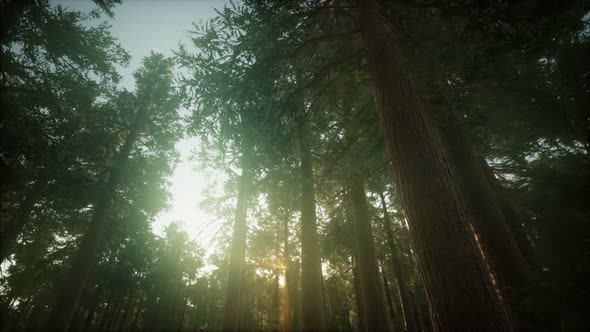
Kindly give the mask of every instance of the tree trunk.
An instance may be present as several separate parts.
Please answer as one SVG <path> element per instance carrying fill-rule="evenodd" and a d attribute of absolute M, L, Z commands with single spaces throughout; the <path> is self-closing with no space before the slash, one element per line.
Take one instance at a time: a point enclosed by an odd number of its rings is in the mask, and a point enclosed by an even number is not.
<path fill-rule="evenodd" d="M 408 279 L 402 265 L 403 265 L 399 256 L 399 249 L 397 248 L 392 227 L 392 221 L 388 212 L 384 194 L 381 192 L 379 193 L 383 210 L 383 214 L 384 228 L 388 246 L 389 246 L 391 260 L 390 262 L 397 286 L 405 325 L 408 332 L 413 332 L 417 331 L 416 323 L 415 306 L 407 286 Z"/>
<path fill-rule="evenodd" d="M 323 296 L 321 261 L 319 245 L 317 233 L 316 216 L 316 206 L 313 171 L 313 163 L 311 149 L 309 143 L 309 130 L 304 110 L 302 108 L 299 115 L 297 132 L 301 162 L 300 168 L 301 180 L 301 243 L 302 257 L 301 261 L 302 267 L 302 331 L 325 331 L 324 301 Z M 299 107 L 303 108 L 303 104 Z"/>
<path fill-rule="evenodd" d="M 512 232 L 519 248 L 532 269 L 539 269 L 539 264 L 532 244 L 522 224 L 520 216 L 515 206 L 506 196 L 506 189 L 500 183 L 496 177 L 492 168 L 488 164 L 484 158 L 480 158 L 480 164 L 484 171 L 488 182 L 495 194 L 495 196 L 506 221 Z"/>
<path fill-rule="evenodd" d="M 95 299 L 92 305 L 89 309 L 87 313 L 84 326 L 84 330 L 88 330 L 91 326 L 94 319 L 94 315 L 98 307 L 99 298 Z"/>
<path fill-rule="evenodd" d="M 18 208 L 13 218 L 9 221 L 7 226 L 0 235 L 0 264 L 12 254 L 14 245 L 16 244 L 18 237 L 24 230 L 34 206 L 35 202 L 37 202 L 41 196 L 42 191 L 46 184 L 46 180 L 42 179 L 38 179 L 28 193 Z"/>
<path fill-rule="evenodd" d="M 127 138 L 118 155 L 115 165 L 111 170 L 106 184 L 96 204 L 88 230 L 84 236 L 79 250 L 75 255 L 71 268 L 67 273 L 65 280 L 45 326 L 49 329 L 57 331 L 64 331 L 68 329 L 75 309 L 78 305 L 81 294 L 91 269 L 95 265 L 98 255 L 100 238 L 102 234 L 108 214 L 110 210 L 112 198 L 118 185 L 129 158 L 130 153 L 137 138 L 141 127 L 146 120 L 147 116 L 147 108 L 138 111 L 132 127 Z"/>
<path fill-rule="evenodd" d="M 291 258 L 289 246 L 289 225 L 290 215 L 288 210 L 285 211 L 285 217 L 283 225 L 283 253 L 285 269 L 284 274 L 283 298 L 284 302 L 282 313 L 283 311 L 283 330 L 286 332 L 291 332 L 293 329 L 293 324 L 292 320 L 293 316 L 292 309 L 293 311 L 293 298 L 294 300 L 292 285 Z"/>
<path fill-rule="evenodd" d="M 272 298 L 270 311 L 271 331 L 277 332 L 281 330 L 280 327 L 280 311 L 281 307 L 280 302 L 280 286 L 279 282 L 280 270 L 275 268 L 275 273 L 273 287 L 273 294 Z"/>
<path fill-rule="evenodd" d="M 246 147 L 241 158 L 242 173 L 239 178 L 238 183 L 238 194 L 234 227 L 233 232 L 230 256 L 229 276 L 227 290 L 227 294 L 224 305 L 223 328 L 224 331 L 238 331 L 240 307 L 240 298 L 243 279 L 243 270 L 245 255 L 247 232 L 247 202 L 249 195 L 249 185 L 252 180 L 251 167 L 248 160 L 249 156 L 249 152 Z"/>
<path fill-rule="evenodd" d="M 112 293 L 110 297 L 109 295 L 109 300 L 107 301 L 107 305 L 103 311 L 101 312 L 100 317 L 101 318 L 100 323 L 98 330 L 101 331 L 102 331 L 105 326 L 105 322 L 106 323 L 109 316 L 109 314 L 112 302 Z"/>
<path fill-rule="evenodd" d="M 356 306 L 357 310 L 357 325 L 358 331 L 366 331 L 364 319 L 365 315 L 364 314 L 363 301 L 361 293 L 360 279 L 359 274 L 359 269 L 357 261 L 356 254 L 353 258 L 353 265 L 352 269 L 353 273 L 353 285 L 354 289 Z"/>
<path fill-rule="evenodd" d="M 130 330 L 134 331 L 135 330 L 136 330 L 138 326 L 137 325 L 139 316 L 141 312 L 143 303 L 144 301 L 144 297 L 140 295 L 140 299 L 137 305 L 137 307 L 132 324 Z"/>
<path fill-rule="evenodd" d="M 114 324 L 118 316 L 122 300 L 122 297 L 119 297 L 113 309 L 108 318 L 105 328 L 106 331 L 111 331 Z"/>
<path fill-rule="evenodd" d="M 131 306 L 133 298 L 134 292 L 131 290 L 130 289 L 126 305 L 125 306 L 124 312 L 117 330 L 121 331 L 124 329 L 125 323 L 127 319 L 130 309 L 131 311 Z"/>
<path fill-rule="evenodd" d="M 382 287 L 380 277 L 378 264 L 373 242 L 372 229 L 366 199 L 363 182 L 356 180 L 351 180 L 350 189 L 350 198 L 353 215 L 353 229 L 355 244 L 355 249 L 358 259 L 358 268 L 360 283 L 360 289 L 363 306 L 363 311 L 365 326 L 366 331 L 391 331 L 391 323 L 388 315 Z"/>
<path fill-rule="evenodd" d="M 471 145 L 469 139 L 460 126 L 442 127 L 440 131 L 451 162 L 454 168 L 467 207 L 472 216 L 473 223 L 485 253 L 489 259 L 496 276 L 503 297 L 510 302 L 510 289 L 521 286 L 525 279 L 528 269 L 528 264 L 516 242 L 503 214 L 498 205 L 496 199 L 476 154 Z"/>
<path fill-rule="evenodd" d="M 512 331 L 513 328 L 506 310 L 495 291 L 489 274 L 486 270 L 481 255 L 477 250 L 469 227 L 471 221 L 459 194 L 452 170 L 448 167 L 441 144 L 434 136 L 422 104 L 401 63 L 400 55 L 392 36 L 394 31 L 386 19 L 377 13 L 376 0 L 359 0 L 361 38 L 374 88 L 375 107 L 382 124 L 387 150 L 392 163 L 406 217 L 432 314 L 434 331 Z"/>
<path fill-rule="evenodd" d="M 382 280 L 385 292 L 385 298 L 387 303 L 389 316 L 392 322 L 396 321 L 395 316 L 395 311 L 393 301 L 393 296 L 385 268 L 381 267 L 381 272 Z"/>

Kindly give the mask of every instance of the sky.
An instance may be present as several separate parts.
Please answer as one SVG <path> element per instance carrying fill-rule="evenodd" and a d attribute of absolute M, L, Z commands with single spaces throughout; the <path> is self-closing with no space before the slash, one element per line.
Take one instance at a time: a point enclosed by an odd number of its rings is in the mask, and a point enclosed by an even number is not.
<path fill-rule="evenodd" d="M 122 4 L 114 7 L 114 19 L 101 18 L 101 22 L 107 20 L 112 27 L 110 32 L 130 54 L 132 58 L 127 68 L 121 68 L 120 73 L 123 77 L 122 86 L 130 90 L 134 90 L 134 81 L 132 74 L 140 65 L 141 59 L 153 50 L 168 56 L 173 55 L 172 50 L 177 49 L 180 43 L 188 45 L 187 30 L 191 30 L 193 22 L 205 21 L 215 16 L 215 8 L 222 9 L 228 1 L 222 0 L 124 0 Z M 154 233 L 162 235 L 165 226 L 174 221 L 180 221 L 189 236 L 202 246 L 206 247 L 218 228 L 218 224 L 209 222 L 212 218 L 204 213 L 199 207 L 203 192 L 207 185 L 207 179 L 194 169 L 197 163 L 190 161 L 191 152 L 199 142 L 194 138 L 185 138 L 176 144 L 182 158 L 169 180 L 172 197 L 170 209 L 159 214 L 153 225 Z M 73 10 L 88 11 L 96 7 L 91 0 L 63 0 L 54 2 Z"/>

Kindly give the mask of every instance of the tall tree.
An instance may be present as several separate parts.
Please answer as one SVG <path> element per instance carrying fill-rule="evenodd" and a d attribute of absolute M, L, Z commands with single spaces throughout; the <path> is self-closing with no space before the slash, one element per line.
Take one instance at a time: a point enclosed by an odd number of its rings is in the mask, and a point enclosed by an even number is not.
<path fill-rule="evenodd" d="M 297 135 L 300 158 L 301 196 L 301 239 L 302 271 L 302 331 L 323 331 L 327 327 L 324 314 L 323 282 L 319 243 L 317 232 L 316 215 L 316 205 L 313 169 L 313 162 L 310 144 L 310 136 L 308 120 L 305 116 L 306 112 L 302 104 L 294 106 L 299 109 L 297 116 Z"/>
<path fill-rule="evenodd" d="M 149 124 L 150 118 L 157 117 L 174 121 L 175 117 L 171 117 L 165 113 L 175 112 L 179 101 L 173 94 L 171 82 L 171 74 L 172 62 L 158 54 L 154 54 L 144 60 L 144 67 L 135 73 L 137 88 L 136 100 L 128 100 L 116 106 L 134 109 L 134 119 L 127 131 L 121 135 L 123 143 L 96 205 L 87 231 L 82 241 L 80 249 L 76 255 L 72 264 L 72 268 L 67 273 L 63 287 L 46 325 L 57 330 L 67 330 L 70 324 L 75 310 L 79 302 L 82 290 L 88 278 L 92 267 L 96 264 L 96 260 L 100 246 L 99 241 L 111 208 L 113 197 L 125 173 L 131 152 L 139 137 Z"/>
<path fill-rule="evenodd" d="M 359 1 L 359 22 L 370 75 L 373 79 L 376 110 L 382 123 L 387 149 L 392 162 L 405 213 L 428 297 L 435 330 L 500 330 L 509 331 L 513 329 L 506 310 L 495 291 L 481 256 L 477 250 L 469 228 L 471 220 L 461 199 L 453 172 L 445 160 L 443 148 L 432 132 L 427 116 L 402 64 L 392 33 L 394 28 L 378 13 L 376 1 Z M 450 271 L 465 271 L 461 278 Z"/>
<path fill-rule="evenodd" d="M 357 179 L 352 179 L 350 189 L 350 199 L 354 217 L 353 220 L 355 239 L 355 247 L 358 257 L 358 266 L 362 301 L 363 305 L 364 327 L 366 331 L 391 331 L 391 323 L 388 314 L 382 285 L 380 278 L 378 263 L 373 241 L 373 234 L 366 199 L 364 184 Z"/>

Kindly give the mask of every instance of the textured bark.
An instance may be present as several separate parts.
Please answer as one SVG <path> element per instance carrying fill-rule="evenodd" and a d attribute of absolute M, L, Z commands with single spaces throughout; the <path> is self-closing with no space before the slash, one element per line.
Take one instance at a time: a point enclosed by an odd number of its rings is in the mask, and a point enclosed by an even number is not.
<path fill-rule="evenodd" d="M 398 290 L 404 323 L 408 332 L 413 332 L 417 331 L 416 323 L 415 306 L 407 286 L 408 277 L 403 268 L 403 266 L 396 243 L 392 227 L 392 221 L 388 212 L 384 194 L 383 193 L 379 193 L 383 211 L 383 216 L 384 228 L 388 246 L 390 251 L 390 262 L 393 272 Z"/>
<path fill-rule="evenodd" d="M 309 144 L 309 130 L 308 125 L 304 116 L 300 116 L 298 120 L 298 128 L 299 150 L 301 161 L 300 169 L 301 175 L 301 224 L 302 272 L 302 331 L 325 331 L 325 326 L 324 303 L 323 294 L 321 262 L 316 221 L 316 206 L 313 171 L 313 164 L 311 150 Z"/>
<path fill-rule="evenodd" d="M 435 331 L 511 331 L 513 328 L 506 310 L 494 289 L 490 275 L 486 271 L 481 255 L 477 250 L 469 228 L 471 221 L 459 194 L 452 170 L 448 166 L 441 144 L 436 140 L 422 105 L 409 78 L 405 72 L 393 36 L 393 30 L 386 19 L 378 14 L 375 0 L 359 0 L 361 37 L 374 87 L 375 108 L 382 124 L 387 150 L 392 163 L 406 217 L 428 299 Z"/>
<path fill-rule="evenodd" d="M 245 257 L 247 230 L 247 205 L 249 185 L 251 178 L 251 170 L 247 160 L 248 156 L 247 151 L 243 151 L 241 163 L 242 171 L 238 181 L 238 194 L 235 219 L 232 240 L 230 256 L 229 276 L 228 280 L 227 293 L 224 306 L 223 327 L 223 331 L 237 331 L 239 327 L 240 300 L 243 277 L 243 269 Z"/>
<path fill-rule="evenodd" d="M 350 198 L 353 215 L 353 225 L 355 246 L 355 250 L 357 254 L 361 296 L 363 305 L 363 312 L 365 325 L 364 327 L 366 331 L 391 331 L 391 323 L 388 314 L 380 277 L 376 253 L 374 248 L 372 230 L 366 199 L 363 183 L 357 180 L 352 180 L 350 187 Z"/>
<path fill-rule="evenodd" d="M 127 138 L 118 155 L 115 165 L 111 170 L 107 181 L 96 204 L 88 230 L 84 236 L 79 250 L 76 254 L 71 268 L 67 273 L 62 287 L 45 326 L 49 329 L 56 331 L 63 331 L 68 329 L 74 312 L 78 305 L 82 291 L 91 269 L 96 263 L 99 252 L 99 241 L 105 225 L 111 206 L 112 197 L 121 180 L 121 175 L 126 167 L 130 153 L 139 134 L 140 129 L 147 117 L 147 108 L 139 110 Z"/>
<path fill-rule="evenodd" d="M 486 256 L 489 260 L 494 271 L 503 297 L 509 301 L 510 289 L 521 286 L 529 269 L 528 264 L 519 247 L 506 221 L 478 158 L 470 143 L 469 139 L 460 126 L 446 126 L 440 130 L 449 158 L 454 168 L 467 207 L 472 216 L 473 224 L 476 230 Z"/>
<path fill-rule="evenodd" d="M 46 184 L 46 180 L 41 178 L 37 180 L 24 199 L 18 208 L 14 216 L 0 235 L 0 264 L 12 254 L 14 245 L 16 244 L 18 236 L 23 232 L 29 219 L 35 204 L 41 196 L 42 191 Z"/>

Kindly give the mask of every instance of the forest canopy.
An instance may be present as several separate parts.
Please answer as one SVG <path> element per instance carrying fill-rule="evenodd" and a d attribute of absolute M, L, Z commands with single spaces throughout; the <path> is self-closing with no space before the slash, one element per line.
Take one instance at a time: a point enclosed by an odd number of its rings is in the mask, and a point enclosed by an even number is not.
<path fill-rule="evenodd" d="M 134 1 L 102 0 L 79 2 L 36 0 L 1 0 L 0 13 L 0 332 L 7 331 L 420 331 L 590 331 L 590 0 L 538 1 L 307 0 L 303 1 L 251 0 L 206 3 L 212 15 L 195 15 L 192 25 L 182 26 L 183 35 L 145 33 L 154 49 L 134 59 L 137 44 L 118 37 L 114 22 L 132 17 L 123 10 Z M 182 199 L 192 202 L 187 220 L 166 218 Z M 178 13 L 152 10 L 167 25 L 183 22 Z M 193 188 L 194 197 L 174 190 L 174 180 Z M 148 9 L 157 2 L 143 0 L 133 4 Z M 173 3 L 190 14 L 188 1 Z M 174 41 L 175 48 L 168 50 L 160 38 Z"/>

